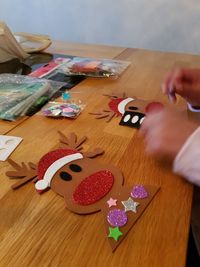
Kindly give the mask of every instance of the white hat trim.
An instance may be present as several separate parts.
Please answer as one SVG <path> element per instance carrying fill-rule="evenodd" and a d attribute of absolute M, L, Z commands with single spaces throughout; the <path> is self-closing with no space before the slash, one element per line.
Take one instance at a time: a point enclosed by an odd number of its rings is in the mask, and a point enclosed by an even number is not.
<path fill-rule="evenodd" d="M 80 153 L 76 153 L 71 155 L 65 156 L 59 159 L 52 163 L 46 171 L 43 177 L 43 179 L 37 181 L 35 185 L 35 188 L 38 190 L 42 190 L 46 189 L 51 186 L 50 185 L 52 179 L 55 173 L 62 167 L 66 164 L 70 162 L 78 159 L 82 159 L 83 157 L 84 156 Z"/>
<path fill-rule="evenodd" d="M 118 111 L 122 114 L 124 114 L 125 108 L 126 105 L 130 102 L 136 99 L 133 98 L 127 98 L 123 100 L 118 104 Z"/>

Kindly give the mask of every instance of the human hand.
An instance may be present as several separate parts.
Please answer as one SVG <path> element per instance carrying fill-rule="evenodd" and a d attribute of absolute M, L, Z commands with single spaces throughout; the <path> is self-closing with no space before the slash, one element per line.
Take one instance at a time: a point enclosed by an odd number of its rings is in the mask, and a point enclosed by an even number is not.
<path fill-rule="evenodd" d="M 199 125 L 195 123 L 190 121 L 181 113 L 175 109 L 165 108 L 158 112 L 152 112 L 147 115 L 144 120 L 141 127 L 140 132 L 144 137 L 146 149 L 146 153 L 152 154 L 159 158 L 164 157 L 173 160 L 176 156 L 187 139 Z"/>
<path fill-rule="evenodd" d="M 162 84 L 162 90 L 164 94 L 167 94 L 170 99 L 174 102 L 176 102 L 176 94 L 180 95 L 181 96 L 188 102 L 193 106 L 200 106 L 200 69 L 179 68 L 168 73 Z"/>

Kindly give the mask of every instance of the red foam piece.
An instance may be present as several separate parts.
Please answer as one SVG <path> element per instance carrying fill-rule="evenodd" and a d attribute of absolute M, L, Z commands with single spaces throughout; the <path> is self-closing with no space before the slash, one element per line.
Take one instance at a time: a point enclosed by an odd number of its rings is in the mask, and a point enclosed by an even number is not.
<path fill-rule="evenodd" d="M 114 177 L 110 171 L 106 170 L 102 170 L 102 171 L 97 172 L 87 177 L 78 185 L 73 194 L 74 201 L 78 204 L 81 205 L 88 205 L 92 204 L 96 202 L 105 196 L 111 189 L 113 185 L 114 181 Z"/>

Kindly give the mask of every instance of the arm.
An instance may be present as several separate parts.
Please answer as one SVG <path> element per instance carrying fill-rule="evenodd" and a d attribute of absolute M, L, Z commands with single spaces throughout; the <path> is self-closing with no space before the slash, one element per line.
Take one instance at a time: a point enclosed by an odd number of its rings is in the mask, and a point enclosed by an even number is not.
<path fill-rule="evenodd" d="M 198 127 L 189 137 L 186 141 L 177 155 L 174 161 L 173 166 L 173 170 L 174 172 L 183 176 L 190 182 L 199 186 L 200 186 L 200 161 L 199 163 L 200 155 L 200 127 Z"/>

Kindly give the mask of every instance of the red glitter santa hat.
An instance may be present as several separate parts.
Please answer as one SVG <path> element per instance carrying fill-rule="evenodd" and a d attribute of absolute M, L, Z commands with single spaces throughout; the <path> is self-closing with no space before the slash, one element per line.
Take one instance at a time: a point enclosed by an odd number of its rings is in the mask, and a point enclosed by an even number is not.
<path fill-rule="evenodd" d="M 112 99 L 109 103 L 108 106 L 109 104 L 110 109 L 114 111 L 115 113 L 119 115 L 123 115 L 125 111 L 125 106 L 130 102 L 136 99 L 132 98 L 114 98 L 116 99 Z"/>
<path fill-rule="evenodd" d="M 68 149 L 57 149 L 46 154 L 41 158 L 38 164 L 37 175 L 38 173 L 38 180 L 35 185 L 36 190 L 40 192 L 48 188 L 55 173 L 62 167 L 68 163 L 75 160 L 84 158 L 83 157 L 83 155 L 76 150 Z"/>

